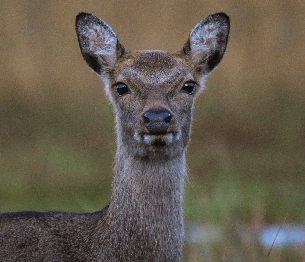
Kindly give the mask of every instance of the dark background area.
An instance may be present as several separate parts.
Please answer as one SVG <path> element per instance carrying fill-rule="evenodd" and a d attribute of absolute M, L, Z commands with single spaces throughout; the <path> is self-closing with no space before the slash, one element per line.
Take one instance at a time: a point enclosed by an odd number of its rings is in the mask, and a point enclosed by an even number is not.
<path fill-rule="evenodd" d="M 228 231 L 239 222 L 245 227 L 249 241 L 238 238 L 245 247 L 245 256 L 257 257 L 253 254 L 265 254 L 266 250 L 256 249 L 253 232 L 262 225 L 288 223 L 303 224 L 305 220 L 305 161 L 305 106 L 305 77 L 303 72 L 305 64 L 305 2 L 297 0 L 245 1 L 198 1 L 177 0 L 161 1 L 63 1 L 5 0 L 0 2 L 0 47 L 1 70 L 0 89 L 0 212 L 27 210 L 57 210 L 89 212 L 101 209 L 110 199 L 115 140 L 113 112 L 105 96 L 102 84 L 97 75 L 88 68 L 80 53 L 74 27 L 75 16 L 81 11 L 93 13 L 106 21 L 113 29 L 127 50 L 159 49 L 168 50 L 180 50 L 185 43 L 191 30 L 200 20 L 213 13 L 223 11 L 231 17 L 231 31 L 227 51 L 219 67 L 208 79 L 205 91 L 198 98 L 194 114 L 192 138 L 187 157 L 189 176 L 185 190 L 185 220 L 187 224 L 218 224 Z M 226 235 L 211 247 L 210 261 L 230 261 L 230 255 L 236 254 L 236 237 Z M 201 247 L 186 244 L 185 261 L 202 261 Z M 293 254 L 305 255 L 299 250 L 293 250 Z M 280 253 L 285 258 L 290 251 Z"/>

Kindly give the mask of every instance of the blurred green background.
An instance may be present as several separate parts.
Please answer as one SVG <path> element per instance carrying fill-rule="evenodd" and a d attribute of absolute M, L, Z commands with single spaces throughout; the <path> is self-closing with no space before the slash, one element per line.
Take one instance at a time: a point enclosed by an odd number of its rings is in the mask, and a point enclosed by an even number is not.
<path fill-rule="evenodd" d="M 231 31 L 227 51 L 218 69 L 208 78 L 206 90 L 198 98 L 194 115 L 192 138 L 187 155 L 189 175 L 185 190 L 185 220 L 187 225 L 194 223 L 198 225 L 211 224 L 220 225 L 225 232 L 216 244 L 186 244 L 184 255 L 185 261 L 222 261 L 261 261 L 256 258 L 267 255 L 267 250 L 255 244 L 255 233 L 262 225 L 288 223 L 303 224 L 305 220 L 305 106 L 305 77 L 303 72 L 305 67 L 305 2 L 300 0 L 240 1 L 227 0 L 211 1 L 193 0 L 144 1 L 136 0 L 97 1 L 93 0 L 85 1 L 1 0 L 0 5 L 1 26 L 0 51 L 0 208 L 1 212 L 25 210 L 60 210 L 86 212 L 98 210 L 109 202 L 115 146 L 114 122 L 112 109 L 105 97 L 103 87 L 98 77 L 87 66 L 80 53 L 74 27 L 75 16 L 81 11 L 91 12 L 102 18 L 112 27 L 127 50 L 159 49 L 168 50 L 181 49 L 193 27 L 202 19 L 215 12 L 225 11 L 231 18 Z M 305 261 L 304 246 L 300 248 L 273 250 L 271 261 L 283 261 L 290 256 L 295 256 L 292 261 Z M 237 236 L 240 227 L 235 224 L 241 224 L 246 237 Z"/>

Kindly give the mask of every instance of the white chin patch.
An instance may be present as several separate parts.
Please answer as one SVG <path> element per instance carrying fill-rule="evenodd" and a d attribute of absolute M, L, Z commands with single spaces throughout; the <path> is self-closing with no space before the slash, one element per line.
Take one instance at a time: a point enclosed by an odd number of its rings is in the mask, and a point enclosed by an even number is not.
<path fill-rule="evenodd" d="M 181 136 L 180 133 L 175 134 L 171 133 L 166 133 L 168 134 L 157 135 L 145 134 L 142 136 L 138 134 L 135 134 L 134 137 L 136 140 L 140 142 L 142 140 L 148 145 L 158 145 L 163 146 L 171 144 L 174 140 L 179 140 Z"/>

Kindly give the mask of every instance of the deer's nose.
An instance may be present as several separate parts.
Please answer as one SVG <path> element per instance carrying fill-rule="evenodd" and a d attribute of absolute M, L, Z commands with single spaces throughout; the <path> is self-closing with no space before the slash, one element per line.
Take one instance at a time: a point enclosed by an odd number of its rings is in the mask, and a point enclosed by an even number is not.
<path fill-rule="evenodd" d="M 145 126 L 149 132 L 149 133 L 154 134 L 162 134 L 166 133 L 166 132 L 169 127 L 172 117 L 171 113 L 167 110 L 166 109 L 163 109 L 159 110 L 150 110 L 144 113 L 143 116 Z"/>

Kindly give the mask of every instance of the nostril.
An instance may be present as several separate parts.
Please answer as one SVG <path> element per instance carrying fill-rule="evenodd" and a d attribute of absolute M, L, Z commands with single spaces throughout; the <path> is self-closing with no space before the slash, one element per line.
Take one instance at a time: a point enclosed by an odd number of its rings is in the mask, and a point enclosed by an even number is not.
<path fill-rule="evenodd" d="M 144 113 L 143 118 L 145 123 L 149 123 L 150 121 L 149 117 L 145 114 Z"/>
<path fill-rule="evenodd" d="M 170 113 L 168 113 L 168 114 L 164 119 L 165 123 L 170 123 L 172 117 Z"/>

